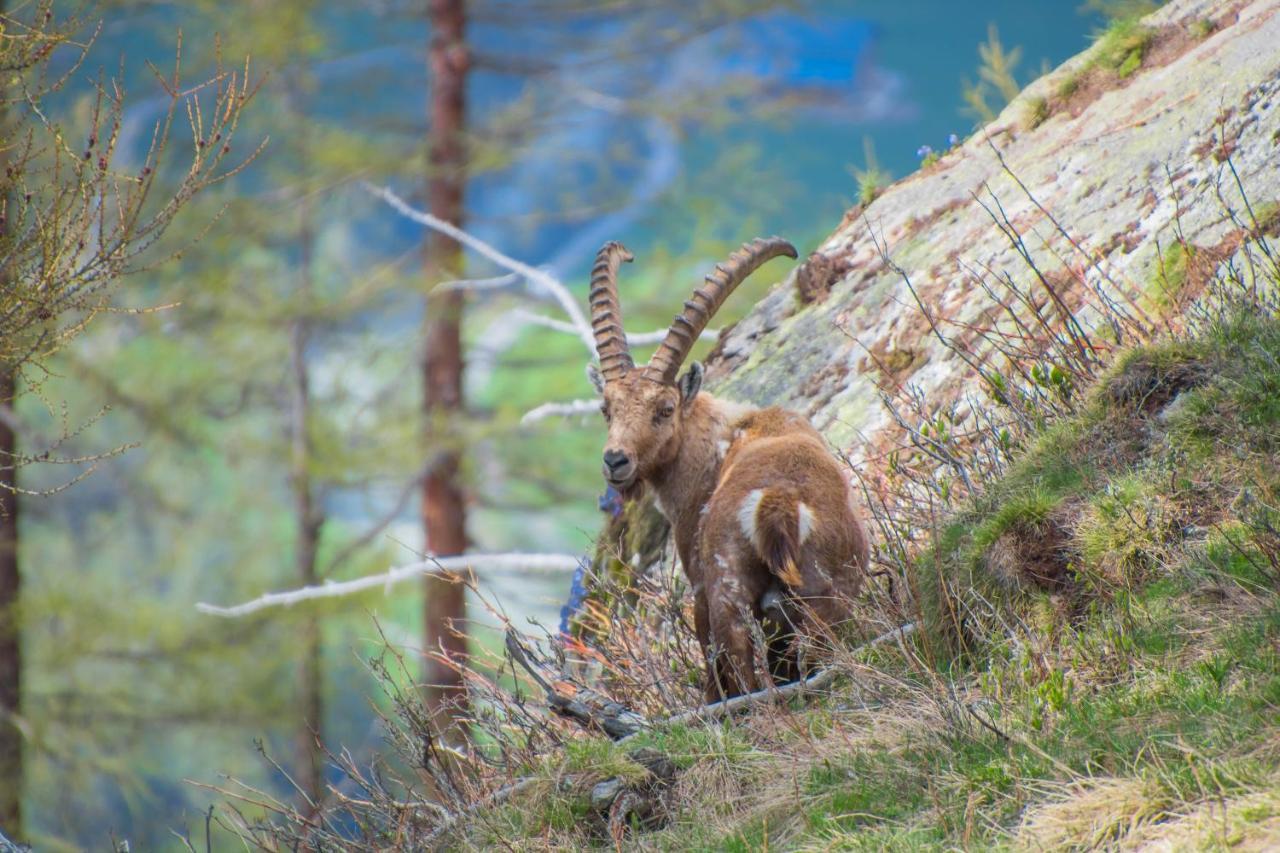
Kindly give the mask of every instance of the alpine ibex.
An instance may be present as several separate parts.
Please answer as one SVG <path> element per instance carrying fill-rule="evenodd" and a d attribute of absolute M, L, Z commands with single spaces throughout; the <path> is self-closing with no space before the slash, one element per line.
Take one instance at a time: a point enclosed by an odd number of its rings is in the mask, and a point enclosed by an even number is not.
<path fill-rule="evenodd" d="M 708 661 L 706 688 L 708 700 L 760 689 L 760 663 L 768 654 L 754 643 L 765 597 L 801 603 L 800 630 L 811 634 L 846 620 L 868 563 L 867 539 L 852 503 L 852 490 L 844 468 L 829 452 L 821 435 L 802 416 L 777 408 L 749 409 L 700 392 L 704 367 L 695 361 L 683 375 L 676 376 L 690 349 L 729 294 L 755 269 L 777 256 L 797 257 L 794 247 L 777 237 L 750 241 L 717 268 L 693 294 L 646 366 L 636 369 L 626 341 L 616 283 L 618 268 L 633 257 L 619 242 L 606 243 L 597 256 L 590 287 L 591 320 L 600 364 L 588 371 L 603 399 L 602 412 L 609 427 L 602 468 L 606 480 L 625 496 L 634 496 L 647 483 L 673 528 L 677 552 L 695 596 L 695 627 Z"/>

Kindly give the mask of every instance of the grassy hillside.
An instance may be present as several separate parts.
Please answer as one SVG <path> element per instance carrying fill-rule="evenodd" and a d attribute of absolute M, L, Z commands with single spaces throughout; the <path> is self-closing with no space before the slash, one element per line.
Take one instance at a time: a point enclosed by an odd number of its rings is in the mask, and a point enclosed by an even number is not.
<path fill-rule="evenodd" d="M 846 676 L 833 690 L 786 708 L 771 707 L 732 722 L 674 727 L 618 745 L 603 739 L 582 739 L 528 772 L 544 781 L 477 820 L 462 846 L 572 847 L 610 842 L 591 805 L 591 788 L 602 779 L 642 780 L 646 772 L 628 756 L 641 747 L 656 748 L 679 769 L 653 828 L 627 839 L 645 848 L 726 850 L 996 846 L 1060 848 L 1175 840 L 1177 845 L 1264 849 L 1280 843 L 1280 404 L 1280 320 L 1254 312 L 1207 323 L 1194 337 L 1128 350 L 1091 390 L 1076 415 L 1049 426 L 984 493 L 950 522 L 914 566 L 926 628 L 907 643 L 839 657 Z"/>

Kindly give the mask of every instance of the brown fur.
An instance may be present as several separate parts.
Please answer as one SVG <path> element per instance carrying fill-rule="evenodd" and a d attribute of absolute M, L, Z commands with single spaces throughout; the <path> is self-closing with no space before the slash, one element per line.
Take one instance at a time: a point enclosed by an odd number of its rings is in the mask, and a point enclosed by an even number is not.
<path fill-rule="evenodd" d="M 785 488 L 765 488 L 762 492 L 754 514 L 757 530 L 753 542 L 756 551 L 774 575 L 790 589 L 798 589 L 804 583 L 798 565 L 801 558 L 801 538 L 802 532 L 799 508 L 801 501 L 800 495 L 793 490 Z"/>
<path fill-rule="evenodd" d="M 760 688 L 754 670 L 759 651 L 739 627 L 724 624 L 728 613 L 747 609 L 759 618 L 758 603 L 774 575 L 784 582 L 786 592 L 803 605 L 800 630 L 808 636 L 822 635 L 849 618 L 851 600 L 858 593 L 869 557 L 865 533 L 854 509 L 853 494 L 843 466 L 831 455 L 819 433 L 800 415 L 780 409 L 764 409 L 741 418 L 707 511 L 700 536 L 700 562 L 721 569 L 708 590 L 708 606 L 713 613 L 713 642 L 722 643 L 726 663 L 718 668 L 719 688 L 730 694 Z M 761 495 L 753 511 L 755 536 L 743 529 L 743 506 L 757 490 Z M 808 531 L 800 530 L 800 506 L 809 514 Z"/>
<path fill-rule="evenodd" d="M 623 332 L 616 280 L 617 267 L 632 256 L 618 243 L 607 243 L 599 252 L 592 279 L 592 324 L 601 366 L 591 374 L 603 396 L 602 412 L 609 425 L 604 455 L 604 476 L 623 496 L 634 497 L 647 483 L 673 528 L 677 552 L 695 595 L 695 628 L 708 660 L 707 697 L 712 698 L 758 689 L 760 672 L 795 672 L 772 640 L 758 648 L 763 597 L 781 583 L 783 622 L 796 623 L 789 613 L 800 610 L 799 628 L 812 636 L 845 621 L 868 564 L 866 537 L 855 511 L 845 469 L 828 451 L 820 434 L 800 415 L 777 408 L 749 410 L 700 393 L 703 370 L 696 362 L 683 376 L 676 376 L 692 345 L 720 305 L 749 273 L 774 257 L 798 255 L 792 245 L 777 237 L 751 240 L 713 271 L 696 290 L 645 368 L 634 368 Z"/>
<path fill-rule="evenodd" d="M 636 369 L 603 389 L 609 426 L 607 448 L 625 453 L 635 464 L 634 480 L 623 489 L 634 494 L 642 482 L 654 489 L 661 509 L 672 524 L 678 554 L 695 595 L 695 627 L 708 658 L 708 699 L 759 689 L 758 669 L 765 650 L 756 648 L 752 620 L 760 619 L 760 599 L 777 577 L 803 608 L 802 631 L 819 634 L 849 618 L 849 602 L 858 591 L 868 562 L 867 540 L 853 505 L 853 494 L 842 464 L 832 456 L 820 434 L 802 416 L 780 409 L 747 410 L 701 392 L 683 402 L 678 388 L 656 383 Z M 754 517 L 758 536 L 744 533 L 739 516 L 743 503 L 754 490 L 763 490 Z M 807 536 L 801 537 L 799 504 L 803 503 L 811 517 Z"/>

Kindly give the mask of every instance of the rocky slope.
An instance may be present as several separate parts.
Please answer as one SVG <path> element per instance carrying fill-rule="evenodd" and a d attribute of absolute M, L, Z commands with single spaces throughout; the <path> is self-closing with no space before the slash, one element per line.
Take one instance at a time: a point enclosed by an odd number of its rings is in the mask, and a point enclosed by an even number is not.
<path fill-rule="evenodd" d="M 1058 296 L 1087 319 L 1099 299 L 1133 300 L 1146 313 L 1158 311 L 1153 283 L 1162 277 L 1161 255 L 1181 236 L 1200 260 L 1178 277 L 1176 300 L 1193 298 L 1211 263 L 1227 260 L 1252 222 L 1230 168 L 1247 191 L 1254 214 L 1273 218 L 1280 178 L 1280 2 L 1225 3 L 1208 0 L 1176 0 L 1143 21 L 1139 29 L 1113 34 L 1028 87 L 996 120 L 935 162 L 889 188 L 864 209 L 856 207 L 798 270 L 723 337 L 709 364 L 712 389 L 733 399 L 791 407 L 808 414 L 836 446 L 864 459 L 895 430 L 877 397 L 877 383 L 911 383 L 939 404 L 974 386 L 975 375 L 931 335 L 902 276 L 884 262 L 877 241 L 910 278 L 923 302 L 954 331 L 988 316 L 995 304 L 978 283 L 1006 274 L 1019 283 L 1032 284 L 1032 272 L 986 209 L 998 202 Z"/>

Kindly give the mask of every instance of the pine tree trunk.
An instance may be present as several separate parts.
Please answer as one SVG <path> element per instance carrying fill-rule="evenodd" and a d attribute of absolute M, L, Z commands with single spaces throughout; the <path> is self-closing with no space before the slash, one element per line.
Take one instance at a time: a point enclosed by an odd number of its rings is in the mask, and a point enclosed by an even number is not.
<path fill-rule="evenodd" d="M 428 550 L 437 556 L 457 555 L 466 549 L 464 492 L 460 480 L 461 443 L 456 421 L 462 406 L 463 361 L 461 343 L 462 293 L 453 291 L 428 299 L 424 375 L 424 398 L 427 448 L 432 464 L 423 486 L 422 513 Z M 429 0 L 431 36 L 428 55 L 430 79 L 430 135 L 427 189 L 430 213 L 460 227 L 464 224 L 466 88 L 469 54 L 465 39 L 466 15 L 465 0 Z M 453 572 L 429 574 L 425 582 L 424 649 L 454 657 L 465 655 L 465 590 Z M 447 729 L 452 708 L 465 700 L 462 678 L 454 670 L 429 656 L 425 673 L 425 699 L 439 730 Z M 425 245 L 425 266 L 429 281 L 459 272 L 463 263 L 460 246 L 453 240 L 431 231 Z"/>
<path fill-rule="evenodd" d="M 311 193 L 306 181 L 310 176 L 310 152 L 304 133 L 298 142 L 298 166 L 302 174 L 303 190 L 298 209 L 298 313 L 289 332 L 289 363 L 292 373 L 289 385 L 289 438 L 291 454 L 290 484 L 293 492 L 294 540 L 294 567 L 301 587 L 312 587 L 320 581 L 319 566 L 320 537 L 326 520 L 311 479 L 311 463 L 316 455 L 306 426 L 311 417 L 311 372 L 307 362 L 307 346 L 311 336 L 311 308 L 315 290 L 314 265 L 315 230 L 312 226 Z M 313 615 L 301 623 L 302 654 L 298 675 L 297 784 L 316 809 L 324 799 L 324 632 L 319 619 Z M 298 92 L 288 92 L 289 107 L 302 123 L 302 113 L 297 108 Z"/>
<path fill-rule="evenodd" d="M 319 540 L 324 520 L 316 504 L 309 469 L 311 454 L 306 428 L 310 404 L 308 368 L 305 359 L 307 336 L 307 321 L 298 318 L 294 323 L 291 338 L 291 357 L 293 372 L 291 394 L 292 473 L 291 479 L 295 508 L 295 563 L 298 580 L 301 586 L 313 586 L 318 582 L 317 559 Z M 322 739 L 323 705 L 322 634 L 319 620 L 313 616 L 306 618 L 301 628 L 302 645 L 298 677 L 300 716 L 297 740 L 297 783 L 311 803 L 319 804 L 324 794 Z"/>
<path fill-rule="evenodd" d="M 22 678 L 21 633 L 18 608 L 20 593 L 18 507 L 16 464 L 16 434 L 5 418 L 0 418 L 0 826 L 10 838 L 21 837 L 21 796 L 23 788 L 23 735 L 9 717 L 21 715 L 21 682 Z M 0 367 L 0 406 L 12 406 L 16 391 L 15 375 L 9 370 Z"/>
<path fill-rule="evenodd" d="M 318 549 L 325 518 L 317 501 L 310 468 L 314 454 L 308 431 L 312 402 L 307 352 L 311 329 L 310 311 L 313 294 L 313 229 L 310 191 L 305 188 L 299 208 L 299 315 L 293 321 L 290 338 L 291 379 L 290 388 L 291 487 L 293 492 L 295 523 L 295 562 L 297 577 L 301 587 L 318 584 Z M 323 712 L 323 633 L 319 619 L 311 615 L 301 626 L 301 653 L 298 677 L 300 716 L 297 737 L 296 780 L 304 797 L 318 808 L 324 796 Z M 308 152 L 303 141 L 299 156 L 304 182 L 308 176 Z"/>

